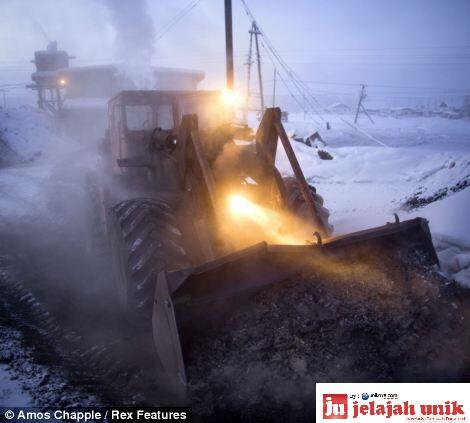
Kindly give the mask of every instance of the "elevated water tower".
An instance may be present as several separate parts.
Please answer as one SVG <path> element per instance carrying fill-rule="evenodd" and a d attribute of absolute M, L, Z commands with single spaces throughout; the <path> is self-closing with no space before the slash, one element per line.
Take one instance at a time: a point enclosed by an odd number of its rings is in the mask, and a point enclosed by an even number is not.
<path fill-rule="evenodd" d="M 62 91 L 66 88 L 67 82 L 64 78 L 61 78 L 58 71 L 69 67 L 69 60 L 75 58 L 69 55 L 65 50 L 58 50 L 57 41 L 53 41 L 48 43 L 46 50 L 35 51 L 34 59 L 30 61 L 36 65 L 36 71 L 32 73 L 31 78 L 34 83 L 27 86 L 38 92 L 38 106 L 43 109 L 55 114 L 62 108 L 63 100 Z"/>

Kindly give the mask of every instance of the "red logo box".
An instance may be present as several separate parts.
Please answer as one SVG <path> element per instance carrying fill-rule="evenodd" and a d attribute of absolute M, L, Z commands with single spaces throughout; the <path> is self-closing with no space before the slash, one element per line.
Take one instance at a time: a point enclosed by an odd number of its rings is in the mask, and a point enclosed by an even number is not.
<path fill-rule="evenodd" d="M 323 394 L 323 419 L 347 419 L 348 415 L 348 394 Z"/>

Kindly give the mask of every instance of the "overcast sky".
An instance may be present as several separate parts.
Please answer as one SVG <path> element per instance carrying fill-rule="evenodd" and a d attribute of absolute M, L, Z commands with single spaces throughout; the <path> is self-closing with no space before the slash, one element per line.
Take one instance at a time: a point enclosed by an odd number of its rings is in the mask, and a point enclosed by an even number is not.
<path fill-rule="evenodd" d="M 287 63 L 293 68 L 302 80 L 326 82 L 359 83 L 396 86 L 382 89 L 400 93 L 403 87 L 447 88 L 470 88 L 470 0 L 283 0 L 246 0 L 258 22 Z M 207 73 L 206 87 L 221 87 L 225 78 L 223 0 L 202 0 L 181 20 L 168 28 L 168 22 L 192 1 L 188 0 L 23 0 L 0 0 L 0 66 L 21 71 L 29 70 L 32 66 L 29 62 L 34 50 L 44 48 L 47 42 L 40 28 L 41 26 L 49 39 L 58 39 L 59 46 L 77 57 L 76 64 L 106 63 L 123 57 L 123 48 L 131 48 L 156 65 L 197 68 Z M 248 48 L 248 31 L 250 24 L 239 0 L 233 0 L 236 80 L 240 87 L 244 85 L 246 71 L 244 65 Z M 273 72 L 272 66 L 262 49 L 264 77 L 269 91 Z M 312 84 L 318 90 L 342 91 L 352 89 L 346 85 Z M 153 50 L 153 55 L 141 47 L 148 42 Z M 134 13 L 130 6 L 141 9 Z"/>

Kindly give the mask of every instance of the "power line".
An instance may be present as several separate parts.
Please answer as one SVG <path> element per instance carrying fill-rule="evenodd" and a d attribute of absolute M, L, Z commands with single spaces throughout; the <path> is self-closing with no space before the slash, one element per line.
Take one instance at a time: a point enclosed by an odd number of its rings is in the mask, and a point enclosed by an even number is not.
<path fill-rule="evenodd" d="M 356 67 L 359 66 L 361 67 L 366 66 L 376 66 L 374 65 L 383 66 L 450 66 L 466 66 L 470 65 L 470 62 L 407 62 L 371 62 L 360 61 L 356 62 L 350 62 L 345 64 Z M 321 61 L 316 61 L 312 62 L 292 62 L 293 64 L 302 65 L 308 65 L 317 64 L 315 65 L 335 64 L 335 62 Z M 336 62 L 345 65 L 344 61 L 340 62 Z"/>
<path fill-rule="evenodd" d="M 470 88 L 454 88 L 442 87 L 408 86 L 391 85 L 377 84 L 368 84 L 368 87 L 384 88 L 403 89 L 431 90 L 454 91 L 470 91 Z M 303 82 L 308 84 L 329 85 L 346 86 L 350 86 L 357 87 L 362 85 L 358 83 L 332 82 L 320 81 L 305 80 Z"/>
<path fill-rule="evenodd" d="M 201 0 L 194 0 L 189 3 L 181 10 L 169 21 L 164 25 L 162 30 L 156 35 L 154 43 L 155 42 L 156 43 L 182 19 L 193 9 L 194 9 Z"/>
<path fill-rule="evenodd" d="M 317 128 L 318 130 L 321 125 L 316 118 L 310 111 L 305 109 L 304 104 L 302 104 L 300 100 L 293 94 L 287 83 L 278 70 L 277 73 L 277 74 L 282 83 L 287 90 L 290 96 L 297 104 L 310 118 L 318 127 Z M 272 63 L 276 70 L 277 70 L 277 69 L 273 60 Z"/>
<path fill-rule="evenodd" d="M 258 23 L 256 24 L 264 41 L 263 46 L 267 52 L 272 61 L 272 57 L 276 60 L 289 78 L 291 83 L 295 86 L 301 96 L 324 122 L 325 120 L 317 108 L 313 103 L 314 101 L 320 108 L 320 104 L 310 92 L 308 87 L 302 84 L 293 69 L 289 67 L 289 66 L 280 55 L 272 43 Z M 241 1 L 247 15 L 252 22 L 257 22 L 253 14 L 244 0 Z"/>
<path fill-rule="evenodd" d="M 321 125 L 317 120 L 315 116 L 308 110 L 306 110 L 304 106 L 298 98 L 292 91 L 286 81 L 278 70 L 276 66 L 274 58 L 271 56 L 271 52 L 266 49 L 266 51 L 267 55 L 271 62 L 281 82 L 284 86 L 288 92 L 290 97 L 296 102 L 300 109 L 304 111 L 309 117 L 317 126 L 318 130 Z"/>
<path fill-rule="evenodd" d="M 13 83 L 9 84 L 4 84 L 0 85 L 1 88 L 6 88 L 21 87 L 25 87 L 26 83 Z"/>
<path fill-rule="evenodd" d="M 335 48 L 313 49 L 298 49 L 293 51 L 321 52 L 340 51 L 371 51 L 394 50 L 428 50 L 437 49 L 435 50 L 444 49 L 470 49 L 470 45 L 448 45 L 444 46 L 415 46 L 399 47 L 395 46 L 379 47 L 361 48 L 363 47 L 355 48 Z"/>
<path fill-rule="evenodd" d="M 299 90 L 300 94 L 304 94 L 307 93 L 311 99 L 317 103 L 320 108 L 321 106 L 315 97 L 311 93 L 308 86 L 301 81 L 293 70 L 287 64 L 279 54 L 270 41 L 258 23 L 258 28 L 268 48 L 266 50 L 270 58 L 269 52 L 271 52 L 274 57 L 279 63 L 290 78 L 290 80 Z M 369 134 L 364 130 L 338 116 L 338 118 L 359 132 L 371 139 L 375 142 L 383 146 L 388 147 L 386 144 Z M 256 21 L 251 11 L 246 4 L 245 0 L 241 0 L 246 13 L 251 20 L 255 22 Z M 326 122 L 322 115 L 317 111 L 318 116 L 325 122 Z M 311 101 L 309 101 L 310 106 L 315 109 L 312 105 Z M 303 99 L 307 99 L 304 95 Z M 287 84 L 284 84 L 287 89 Z"/>

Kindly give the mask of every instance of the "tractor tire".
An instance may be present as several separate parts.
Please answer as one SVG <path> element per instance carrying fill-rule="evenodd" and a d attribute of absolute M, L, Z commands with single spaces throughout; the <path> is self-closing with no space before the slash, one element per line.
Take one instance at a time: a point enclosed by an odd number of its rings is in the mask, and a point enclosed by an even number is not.
<path fill-rule="evenodd" d="M 153 199 L 139 198 L 120 202 L 111 209 L 111 219 L 109 231 L 118 293 L 121 304 L 130 323 L 143 328 L 151 327 L 151 320 L 155 286 L 158 273 L 162 271 L 179 269 L 189 265 L 182 243 L 182 235 L 168 205 Z"/>
<path fill-rule="evenodd" d="M 88 255 L 94 257 L 100 257 L 107 254 L 106 229 L 102 214 L 103 206 L 101 203 L 97 174 L 90 172 L 85 175 L 85 184 L 86 226 L 86 234 L 85 249 Z"/>
<path fill-rule="evenodd" d="M 306 203 L 301 190 L 300 185 L 296 178 L 292 177 L 285 177 L 283 179 L 286 189 L 286 196 L 289 208 L 295 215 L 303 220 L 310 220 Z M 322 196 L 318 194 L 313 186 L 309 185 L 310 190 L 317 213 L 322 225 L 322 228 L 318 228 L 318 231 L 322 237 L 329 237 L 333 231 L 333 227 L 329 222 L 330 211 L 324 206 L 324 200 Z"/>

